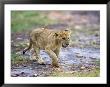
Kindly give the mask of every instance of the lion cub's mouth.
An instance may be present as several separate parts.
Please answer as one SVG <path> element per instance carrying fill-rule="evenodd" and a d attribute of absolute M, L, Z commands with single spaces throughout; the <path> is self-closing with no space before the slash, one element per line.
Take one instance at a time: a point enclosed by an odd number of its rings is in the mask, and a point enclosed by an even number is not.
<path fill-rule="evenodd" d="M 66 45 L 62 44 L 62 47 L 66 48 L 66 46 L 67 48 L 69 44 L 64 44 Z"/>

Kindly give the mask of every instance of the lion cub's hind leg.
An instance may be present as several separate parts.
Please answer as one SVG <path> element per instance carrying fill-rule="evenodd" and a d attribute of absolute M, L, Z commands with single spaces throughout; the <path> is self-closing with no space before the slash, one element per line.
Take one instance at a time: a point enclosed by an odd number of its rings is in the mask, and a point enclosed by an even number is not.
<path fill-rule="evenodd" d="M 34 57 L 36 57 L 36 60 L 38 61 L 39 64 L 44 64 L 44 60 L 40 57 L 40 49 L 35 46 L 33 46 L 34 49 L 35 55 Z M 35 58 L 34 59 L 35 59 Z"/>

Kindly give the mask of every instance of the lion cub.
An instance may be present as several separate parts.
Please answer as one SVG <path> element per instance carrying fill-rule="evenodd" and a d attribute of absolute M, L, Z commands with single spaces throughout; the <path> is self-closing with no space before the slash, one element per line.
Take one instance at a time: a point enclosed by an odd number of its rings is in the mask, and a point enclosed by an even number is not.
<path fill-rule="evenodd" d="M 45 62 L 41 59 L 43 58 L 40 58 L 40 50 L 45 50 L 52 59 L 52 66 L 55 67 L 59 67 L 58 61 L 58 57 L 61 46 L 62 47 L 66 48 L 69 44 L 70 38 L 70 31 L 66 29 L 65 30 L 63 29 L 60 30 L 56 29 L 57 30 L 53 29 L 47 29 L 41 28 L 43 29 L 37 29 L 33 30 L 30 34 L 30 39 L 29 37 L 30 42 L 28 48 L 27 47 L 24 51 L 23 49 L 23 53 L 24 55 L 26 51 L 32 48 L 34 48 L 35 53 L 36 55 L 36 59 L 37 59 L 39 63 L 43 64 Z"/>

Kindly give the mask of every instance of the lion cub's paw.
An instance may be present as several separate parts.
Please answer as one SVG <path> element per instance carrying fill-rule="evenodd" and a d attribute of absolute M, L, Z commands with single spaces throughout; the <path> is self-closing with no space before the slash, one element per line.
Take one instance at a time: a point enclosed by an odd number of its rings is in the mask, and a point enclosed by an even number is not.
<path fill-rule="evenodd" d="M 43 59 L 38 59 L 38 63 L 44 65 L 45 64 Z"/>
<path fill-rule="evenodd" d="M 53 62 L 52 66 L 55 68 L 59 68 L 59 64 L 56 63 L 55 65 Z"/>

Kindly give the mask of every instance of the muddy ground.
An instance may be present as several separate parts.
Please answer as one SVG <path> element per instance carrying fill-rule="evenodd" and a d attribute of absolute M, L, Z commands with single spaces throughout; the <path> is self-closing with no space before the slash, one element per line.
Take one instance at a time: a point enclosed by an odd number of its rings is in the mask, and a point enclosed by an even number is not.
<path fill-rule="evenodd" d="M 15 32 L 13 36 L 12 39 L 13 37 L 12 44 L 12 53 L 14 53 L 17 55 L 14 57 L 18 58 L 18 60 L 17 62 L 15 59 L 14 64 L 12 60 L 11 76 L 51 76 L 52 73 L 52 77 L 53 75 L 54 70 L 52 66 L 51 65 L 51 60 L 48 55 L 49 54 L 46 54 L 44 50 L 41 50 L 40 54 L 43 59 L 44 59 L 45 63 L 45 65 L 41 65 L 37 63 L 37 61 L 32 60 L 32 50 L 25 53 L 27 54 L 23 55 L 22 52 L 25 47 L 27 47 L 28 40 L 27 37 L 29 36 L 25 36 L 26 34 L 20 34 L 22 33 L 15 34 Z M 71 72 L 76 71 L 81 71 L 81 72 L 85 70 L 89 71 L 93 69 L 94 68 L 99 68 L 100 66 L 100 50 L 99 48 L 91 47 L 80 47 L 74 46 L 70 46 L 66 48 L 61 48 L 61 50 L 59 56 L 59 62 L 61 69 L 64 72 L 73 71 Z M 25 35 L 23 36 L 21 35 Z M 22 37 L 24 38 L 21 38 Z"/>
<path fill-rule="evenodd" d="M 87 77 L 91 76 L 100 76 L 100 35 L 99 24 L 97 24 L 97 17 L 93 15 L 94 16 L 88 15 L 92 17 L 77 15 L 74 15 L 74 27 L 72 26 L 73 20 L 72 18 L 70 22 L 66 19 L 65 18 L 65 23 L 62 22 L 62 24 L 56 24 L 50 25 L 47 27 L 55 28 L 59 28 L 64 27 L 70 23 L 70 28 L 72 31 L 71 39 L 71 43 L 69 47 L 65 48 L 61 48 L 59 56 L 59 60 L 60 68 L 53 68 L 51 65 L 51 58 L 49 58 L 48 54 L 46 54 L 44 50 L 41 50 L 40 54 L 43 59 L 44 59 L 45 63 L 44 65 L 41 65 L 36 62 L 38 61 L 32 60 L 32 49 L 31 51 L 27 51 L 25 55 L 22 54 L 23 49 L 28 46 L 28 41 L 29 33 L 32 29 L 21 31 L 23 32 L 12 32 L 11 35 L 11 58 L 12 56 L 11 63 L 11 76 L 14 77 L 38 77 L 57 76 L 76 76 L 78 77 L 83 76 Z M 84 21 L 81 22 L 77 21 L 81 19 L 81 18 L 81 16 L 82 17 Z M 93 19 L 90 21 L 87 20 L 91 20 L 89 18 Z M 53 14 L 50 14 L 50 18 L 51 16 Z M 79 17 L 80 17 L 80 19 L 78 19 Z M 63 21 L 61 18 L 60 21 L 62 20 Z M 86 18 L 84 17 L 88 17 Z M 76 22 L 75 20 L 76 18 Z M 95 23 L 94 21 L 95 19 Z M 94 74 L 95 72 L 95 75 Z M 89 75 L 90 74 L 92 75 Z"/>

